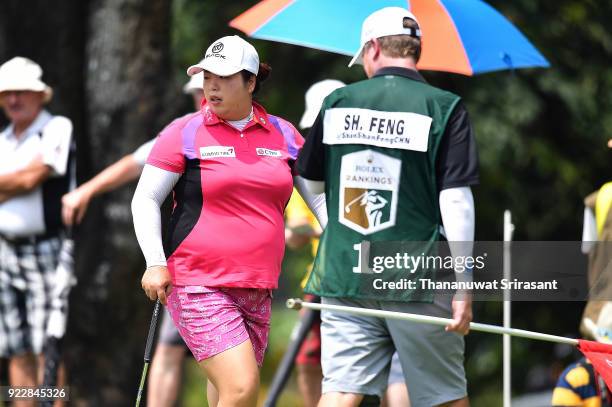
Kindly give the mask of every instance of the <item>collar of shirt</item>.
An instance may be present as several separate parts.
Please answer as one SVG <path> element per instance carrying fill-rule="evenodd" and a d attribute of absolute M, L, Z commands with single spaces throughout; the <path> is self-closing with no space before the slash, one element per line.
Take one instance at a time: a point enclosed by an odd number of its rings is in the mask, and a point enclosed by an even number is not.
<path fill-rule="evenodd" d="M 52 115 L 47 111 L 43 109 L 36 118 L 30 125 L 23 133 L 20 137 L 20 140 L 24 140 L 31 135 L 40 133 L 52 117 Z M 11 123 L 1 134 L 0 132 L 0 137 L 5 138 L 11 138 L 15 139 L 16 137 L 14 133 L 14 127 Z"/>
<path fill-rule="evenodd" d="M 242 119 L 238 120 L 227 120 L 226 122 L 230 124 L 234 127 L 240 131 L 242 131 L 251 120 L 253 119 L 254 111 L 253 106 L 250 111 L 249 115 Z"/>
<path fill-rule="evenodd" d="M 268 115 L 265 109 L 259 104 L 255 102 L 252 102 L 253 110 L 253 119 L 245 126 L 244 130 L 254 125 L 259 125 L 264 129 L 268 131 L 272 130 L 272 125 L 269 120 Z M 203 101 L 202 107 L 201 111 L 204 117 L 204 122 L 206 126 L 216 125 L 221 123 L 225 123 L 231 127 L 235 128 L 225 121 L 217 117 L 207 104 Z"/>
<path fill-rule="evenodd" d="M 416 70 L 407 68 L 399 67 L 384 67 L 375 72 L 374 77 L 384 76 L 388 75 L 401 76 L 418 81 L 426 83 L 426 82 L 422 75 Z"/>

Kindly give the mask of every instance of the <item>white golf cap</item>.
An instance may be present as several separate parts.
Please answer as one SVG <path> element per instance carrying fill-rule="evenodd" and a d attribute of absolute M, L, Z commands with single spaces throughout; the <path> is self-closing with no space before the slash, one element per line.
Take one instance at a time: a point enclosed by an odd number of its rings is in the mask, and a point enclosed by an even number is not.
<path fill-rule="evenodd" d="M 421 33 L 420 28 L 416 29 L 412 28 L 406 24 L 406 19 L 414 20 L 417 24 L 420 27 L 418 21 L 414 15 L 406 9 L 399 7 L 387 7 L 376 11 L 368 16 L 364 21 L 362 26 L 360 47 L 348 66 L 351 67 L 354 63 L 362 64 L 362 60 L 361 55 L 363 51 L 365 44 L 373 39 L 387 36 L 398 35 L 409 35 L 417 38 L 421 38 Z"/>
<path fill-rule="evenodd" d="M 200 72 L 190 77 L 190 80 L 185 84 L 183 88 L 183 92 L 186 94 L 190 94 L 194 92 L 194 91 L 203 90 L 203 86 L 204 76 L 203 72 Z"/>
<path fill-rule="evenodd" d="M 205 53 L 204 59 L 197 64 L 189 67 L 187 73 L 190 77 L 205 70 L 220 76 L 229 76 L 241 71 L 246 70 L 257 75 L 259 68 L 259 57 L 257 52 L 251 44 L 238 36 L 234 35 L 221 38 L 208 47 Z"/>
<path fill-rule="evenodd" d="M 305 94 L 306 108 L 298 126 L 302 129 L 312 127 L 321 108 L 323 101 L 330 93 L 339 88 L 346 86 L 343 82 L 331 79 L 327 79 L 318 82 L 312 85 Z"/>
<path fill-rule="evenodd" d="M 13 91 L 31 91 L 44 93 L 44 101 L 47 102 L 51 99 L 52 93 L 52 89 L 41 80 L 43 72 L 40 66 L 31 60 L 23 57 L 15 57 L 0 66 L 0 92 Z"/>

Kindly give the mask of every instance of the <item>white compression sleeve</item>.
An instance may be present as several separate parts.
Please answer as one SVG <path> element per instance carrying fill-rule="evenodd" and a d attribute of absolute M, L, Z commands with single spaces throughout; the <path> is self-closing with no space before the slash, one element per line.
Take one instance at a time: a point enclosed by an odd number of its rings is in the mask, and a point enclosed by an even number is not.
<path fill-rule="evenodd" d="M 323 181 L 319 181 L 311 180 L 304 178 L 301 179 L 304 181 L 304 185 L 310 193 L 315 194 L 321 194 L 325 192 L 325 182 Z"/>
<path fill-rule="evenodd" d="M 313 193 L 307 184 L 309 181 L 299 176 L 294 176 L 294 185 L 297 190 L 309 208 L 318 220 L 321 229 L 325 229 L 328 220 L 327 213 L 326 202 L 324 193 Z"/>
<path fill-rule="evenodd" d="M 442 190 L 439 195 L 439 200 L 440 210 L 446 238 L 449 242 L 451 254 L 454 258 L 461 257 L 472 256 L 475 225 L 475 213 L 473 196 L 470 187 L 461 187 Z M 467 277 L 464 272 L 461 279 L 465 279 Z"/>
<path fill-rule="evenodd" d="M 439 202 L 442 219 L 446 237 L 448 241 L 474 241 L 475 217 L 474 202 L 470 187 L 459 187 L 446 189 L 441 191 L 439 197 Z"/>
<path fill-rule="evenodd" d="M 145 165 L 133 198 L 131 206 L 135 231 L 137 239 L 146 261 L 147 267 L 159 265 L 166 266 L 166 259 L 163 248 L 161 232 L 161 213 L 160 208 L 164 201 L 179 179 L 181 174 L 168 171 L 147 164 Z"/>

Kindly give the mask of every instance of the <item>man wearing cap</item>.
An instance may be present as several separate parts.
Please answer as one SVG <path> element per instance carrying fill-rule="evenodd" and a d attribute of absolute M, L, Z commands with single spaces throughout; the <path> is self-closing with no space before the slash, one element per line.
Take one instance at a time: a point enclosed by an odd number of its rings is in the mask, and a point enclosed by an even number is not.
<path fill-rule="evenodd" d="M 298 387 L 300 391 L 305 407 L 316 406 L 321 396 L 321 382 L 322 378 L 321 361 L 321 339 L 320 328 L 321 322 L 318 312 L 315 320 L 295 359 Z M 319 240 L 322 230 L 316 218 L 295 189 L 285 210 L 286 222 L 286 229 L 285 233 L 287 246 L 295 251 L 311 242 L 313 257 L 316 256 Z M 325 79 L 315 83 L 305 93 L 306 108 L 299 123 L 299 127 L 305 132 L 313 126 L 324 100 L 331 92 L 346 85 L 342 81 L 331 79 Z M 387 407 L 406 407 L 409 403 L 404 378 L 397 353 L 394 353 L 390 370 L 388 385 L 384 400 Z M 319 301 L 318 297 L 307 293 L 304 299 L 308 301 Z M 311 263 L 302 284 L 304 287 L 312 268 Z"/>
<path fill-rule="evenodd" d="M 41 355 L 46 336 L 49 306 L 60 247 L 61 215 L 61 197 L 74 183 L 74 167 L 70 165 L 72 130 L 71 121 L 64 117 L 51 115 L 44 107 L 52 95 L 52 89 L 41 80 L 42 70 L 39 65 L 24 57 L 16 57 L 0 66 L 0 103 L 11 124 L 0 133 L 0 356 L 9 358 L 9 375 L 11 386 L 35 386 L 37 382 L 37 368 L 35 355 Z"/>
<path fill-rule="evenodd" d="M 322 237 L 314 267 L 305 291 L 322 296 L 322 303 L 439 316 L 454 319 L 446 328 L 422 324 L 322 311 L 322 336 L 323 394 L 319 406 L 339 406 L 376 405 L 384 390 L 394 347 L 398 352 L 412 406 L 469 406 L 463 362 L 464 340 L 472 317 L 470 293 L 458 293 L 453 297 L 411 289 L 376 289 L 376 278 L 393 283 L 411 275 L 399 267 L 390 267 L 379 274 L 368 269 L 366 247 L 390 246 L 389 242 L 419 242 L 431 248 L 440 240 L 468 242 L 457 250 L 452 246 L 453 256 L 470 254 L 474 231 L 474 206 L 470 186 L 478 183 L 478 163 L 475 142 L 467 114 L 458 96 L 428 85 L 415 68 L 421 52 L 421 32 L 416 18 L 406 8 L 388 7 L 373 13 L 363 23 L 360 49 L 350 63 L 362 63 L 368 79 L 336 90 L 325 100 L 298 160 L 298 172 L 309 181 L 312 192 L 326 192 L 328 223 Z"/>

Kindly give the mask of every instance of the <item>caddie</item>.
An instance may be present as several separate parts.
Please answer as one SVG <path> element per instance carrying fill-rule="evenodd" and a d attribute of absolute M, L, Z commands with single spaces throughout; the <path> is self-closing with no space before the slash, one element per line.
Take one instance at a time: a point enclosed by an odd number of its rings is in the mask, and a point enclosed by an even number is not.
<path fill-rule="evenodd" d="M 421 51 L 421 31 L 415 16 L 404 8 L 390 7 L 373 12 L 363 23 L 360 48 L 349 65 L 361 63 L 368 79 L 339 89 L 326 98 L 298 160 L 298 171 L 306 179 L 313 193 L 325 192 L 329 221 L 322 236 L 313 271 L 306 288 L 307 292 L 321 296 L 322 303 L 394 311 L 417 313 L 454 319 L 447 327 L 322 311 L 322 340 L 323 394 L 319 407 L 376 405 L 385 388 L 393 349 L 397 349 L 413 407 L 450 406 L 469 406 L 463 364 L 464 338 L 472 318 L 471 293 L 459 293 L 454 296 L 436 295 L 417 297 L 415 291 L 376 291 L 370 284 L 374 279 L 388 274 L 366 274 L 360 248 L 376 242 L 425 242 L 428 246 L 442 240 L 467 243 L 470 254 L 474 233 L 474 205 L 470 186 L 479 183 L 478 162 L 475 140 L 466 110 L 458 96 L 427 84 L 416 68 Z"/>

